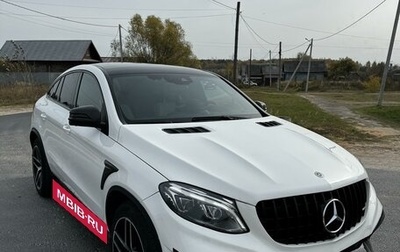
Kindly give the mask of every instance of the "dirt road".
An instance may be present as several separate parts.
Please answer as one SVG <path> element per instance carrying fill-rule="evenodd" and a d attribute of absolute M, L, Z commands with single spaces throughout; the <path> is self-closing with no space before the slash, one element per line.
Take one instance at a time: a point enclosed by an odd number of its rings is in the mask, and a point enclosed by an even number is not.
<path fill-rule="evenodd" d="M 400 129 L 395 129 L 386 125 L 382 125 L 381 123 L 362 116 L 352 111 L 349 104 L 342 101 L 338 101 L 319 96 L 315 94 L 304 94 L 300 95 L 327 112 L 336 115 L 345 120 L 353 123 L 355 127 L 370 134 L 378 137 L 379 141 L 373 142 L 354 143 L 350 142 L 340 143 L 349 150 L 361 160 L 366 167 L 371 167 L 389 170 L 395 170 L 400 171 Z"/>

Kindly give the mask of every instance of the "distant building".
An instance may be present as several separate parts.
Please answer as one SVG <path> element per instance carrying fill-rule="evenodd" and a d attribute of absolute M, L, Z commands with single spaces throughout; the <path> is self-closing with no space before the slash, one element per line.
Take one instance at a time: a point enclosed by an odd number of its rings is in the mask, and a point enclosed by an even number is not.
<path fill-rule="evenodd" d="M 326 62 L 325 60 L 312 60 L 311 62 L 310 73 L 310 80 L 323 80 L 327 77 L 328 73 Z M 300 61 L 298 60 L 286 60 L 283 62 L 283 66 L 284 80 L 289 80 L 295 71 Z M 293 78 L 293 81 L 298 82 L 307 81 L 308 65 L 309 64 L 308 60 L 306 60 L 302 62 Z"/>
<path fill-rule="evenodd" d="M 50 83 L 61 73 L 71 67 L 82 64 L 87 64 L 101 62 L 103 61 L 91 40 L 22 40 L 16 41 L 10 40 L 5 42 L 0 51 L 0 60 L 4 61 L 15 66 L 24 66 L 19 68 L 15 67 L 7 70 L 2 67 L 0 74 L 0 84 L 18 81 L 26 81 L 26 76 L 29 76 L 30 81 L 37 83 Z"/>
<path fill-rule="evenodd" d="M 275 64 L 263 63 L 252 63 L 251 66 L 251 70 L 249 64 L 242 64 L 239 73 L 242 81 L 250 79 L 251 80 L 257 83 L 258 85 L 263 86 L 269 86 L 271 81 L 271 83 L 276 83 L 279 77 L 279 68 Z M 281 78 L 282 80 L 283 73 L 281 73 Z"/>

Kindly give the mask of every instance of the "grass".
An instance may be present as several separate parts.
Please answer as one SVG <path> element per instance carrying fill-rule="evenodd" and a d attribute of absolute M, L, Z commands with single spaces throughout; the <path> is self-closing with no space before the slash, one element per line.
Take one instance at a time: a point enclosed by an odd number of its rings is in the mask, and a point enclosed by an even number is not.
<path fill-rule="evenodd" d="M 385 106 L 381 107 L 375 106 L 367 106 L 369 107 L 365 107 L 359 108 L 358 107 L 357 112 L 367 115 L 384 123 L 396 128 L 400 128 L 400 106 Z"/>
<path fill-rule="evenodd" d="M 48 85 L 21 85 L 15 84 L 13 85 L 3 85 L 5 86 L 0 85 L 0 106 L 26 105 L 33 105 L 36 100 L 40 97 L 45 94 L 48 89 Z"/>
<path fill-rule="evenodd" d="M 311 94 L 316 95 L 330 99 L 352 103 L 371 104 L 377 104 L 379 94 L 377 93 L 368 93 L 361 91 L 345 91 L 343 92 L 327 92 L 313 93 Z M 384 103 L 399 103 L 400 105 L 400 92 L 385 92 L 384 96 L 383 97 Z"/>
<path fill-rule="evenodd" d="M 334 115 L 329 114 L 311 103 L 306 99 L 299 96 L 295 93 L 272 92 L 261 88 L 243 89 L 243 91 L 254 100 L 259 100 L 264 102 L 267 104 L 268 112 L 276 116 L 291 118 L 291 121 L 302 126 L 318 133 L 326 137 L 336 141 L 365 141 L 374 139 L 372 136 L 359 130 L 349 123 Z"/>
<path fill-rule="evenodd" d="M 400 128 L 400 92 L 385 92 L 383 98 L 383 106 L 379 107 L 377 105 L 378 97 L 378 93 L 350 92 L 343 92 L 339 93 L 311 93 L 314 95 L 321 96 L 328 99 L 345 102 L 354 112 L 367 116 L 373 119 L 381 122 L 395 128 Z"/>

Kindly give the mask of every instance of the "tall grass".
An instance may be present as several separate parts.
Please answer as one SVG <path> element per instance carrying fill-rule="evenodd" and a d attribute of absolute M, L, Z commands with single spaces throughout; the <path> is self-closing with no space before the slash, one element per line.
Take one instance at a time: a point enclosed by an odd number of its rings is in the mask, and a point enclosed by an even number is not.
<path fill-rule="evenodd" d="M 28 105 L 32 104 L 40 97 L 45 94 L 48 88 L 48 85 L 38 85 L 16 84 L 9 85 L 0 85 L 0 106 L 24 105 Z"/>

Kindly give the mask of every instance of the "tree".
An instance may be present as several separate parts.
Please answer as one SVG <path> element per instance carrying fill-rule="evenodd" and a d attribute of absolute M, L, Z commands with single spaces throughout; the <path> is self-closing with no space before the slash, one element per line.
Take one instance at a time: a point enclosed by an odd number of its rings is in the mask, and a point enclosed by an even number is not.
<path fill-rule="evenodd" d="M 168 19 L 163 22 L 161 19 L 155 16 L 148 16 L 144 22 L 142 18 L 139 14 L 135 14 L 130 21 L 129 35 L 125 39 L 124 58 L 128 58 L 132 61 L 138 62 L 177 65 L 196 67 L 201 66 L 195 55 L 193 54 L 191 44 L 185 40 L 185 33 L 181 25 Z M 119 55 L 119 41 L 114 40 L 111 44 L 112 51 L 114 56 Z"/>
<path fill-rule="evenodd" d="M 338 60 L 330 62 L 328 66 L 328 70 L 329 76 L 330 78 L 335 80 L 343 78 L 346 78 L 351 73 L 357 71 L 358 67 L 358 64 L 351 59 L 347 57 L 346 58 L 342 58 Z"/>
<path fill-rule="evenodd" d="M 310 59 L 310 56 L 305 54 L 306 53 L 300 52 L 298 52 L 297 55 L 297 60 L 301 60 L 301 58 L 304 58 L 303 61 L 306 61 Z"/>

